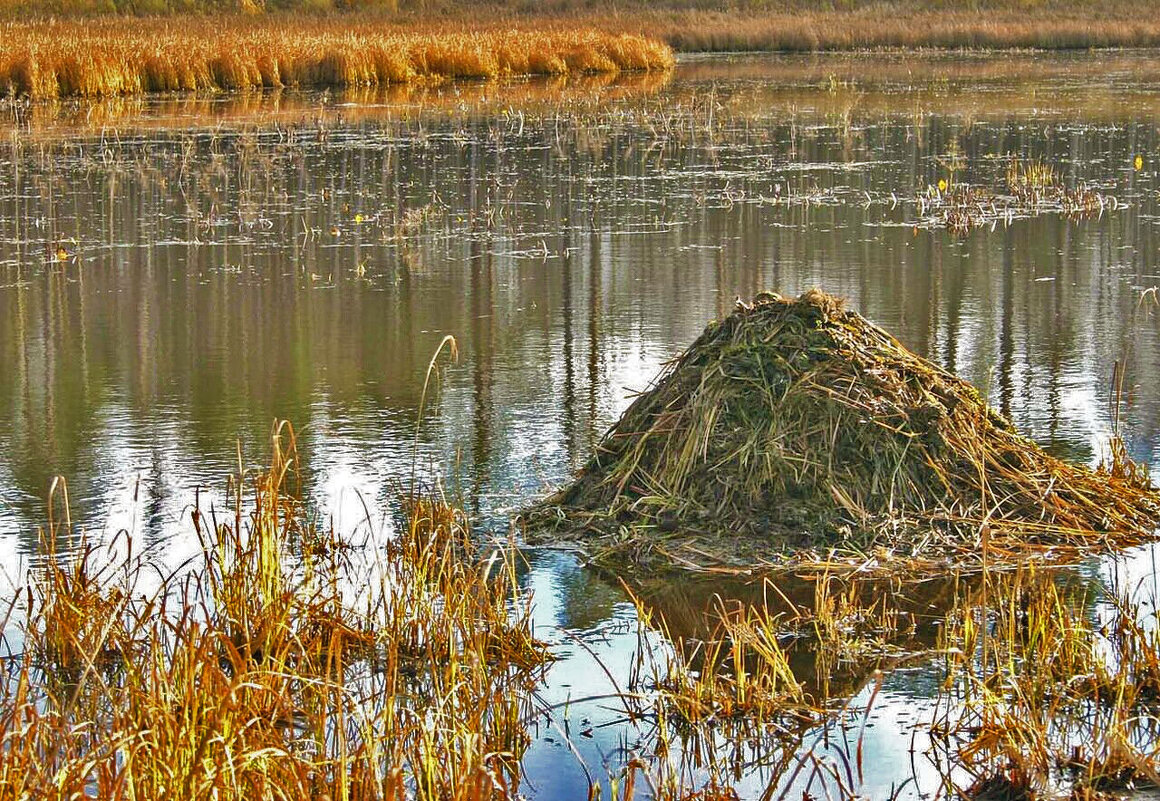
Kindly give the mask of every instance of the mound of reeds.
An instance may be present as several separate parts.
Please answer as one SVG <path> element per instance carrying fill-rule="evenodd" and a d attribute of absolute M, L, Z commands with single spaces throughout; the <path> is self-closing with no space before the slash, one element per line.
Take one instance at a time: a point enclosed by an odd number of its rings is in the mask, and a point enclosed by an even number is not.
<path fill-rule="evenodd" d="M 403 27 L 365 21 L 214 19 L 194 18 L 178 22 L 162 19 L 136 20 L 131 25 L 110 20 L 11 22 L 0 24 L 0 93 L 40 98 L 109 96 L 149 92 L 239 90 L 286 87 L 310 88 L 376 86 L 455 78 L 486 79 L 528 75 L 563 75 L 670 69 L 674 62 L 670 48 L 658 40 L 639 35 L 607 32 L 588 27 L 550 25 L 441 27 L 430 25 Z"/>
<path fill-rule="evenodd" d="M 192 528 L 202 544 L 201 554 L 175 573 L 162 573 L 136 550 L 115 558 L 93 546 L 57 556 L 51 547 L 59 528 L 51 524 L 45 535 L 49 561 L 7 610 L 6 679 L 0 686 L 0 794 L 5 798 L 162 798 L 507 799 L 518 793 L 520 755 L 527 743 L 532 693 L 548 651 L 532 635 L 526 600 L 519 594 L 511 552 L 479 553 L 469 539 L 464 514 L 435 499 L 412 499 L 395 538 L 378 546 L 354 544 L 315 527 L 293 489 L 297 466 L 291 431 L 285 426 L 277 431 L 270 469 L 235 479 L 227 509 L 194 509 Z"/>
<path fill-rule="evenodd" d="M 792 551 L 840 551 L 854 558 L 972 556 L 985 544 L 993 554 L 1047 546 L 1115 546 L 1152 535 L 1160 517 L 1160 497 L 1144 474 L 1120 470 L 1093 470 L 1055 459 L 1015 431 L 968 383 L 906 349 L 897 340 L 830 296 L 814 289 L 794 301 L 766 292 L 707 329 L 622 416 L 572 483 L 524 515 L 531 539 L 571 537 L 587 543 L 595 559 L 622 565 L 626 558 L 648 565 L 755 564 Z"/>

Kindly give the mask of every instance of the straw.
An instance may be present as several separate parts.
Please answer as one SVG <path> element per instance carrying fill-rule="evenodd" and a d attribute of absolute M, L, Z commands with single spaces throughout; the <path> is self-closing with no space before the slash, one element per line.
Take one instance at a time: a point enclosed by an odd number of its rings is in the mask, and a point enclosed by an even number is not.
<path fill-rule="evenodd" d="M 523 515 L 529 541 L 580 541 L 596 561 L 619 567 L 628 561 L 647 569 L 655 567 L 770 564 L 778 554 L 823 553 L 846 562 L 977 555 L 985 529 L 993 555 L 1127 545 L 1153 535 L 1160 515 L 1160 498 L 1144 471 L 1094 470 L 1052 458 L 988 405 L 973 386 L 913 352 L 832 296 L 813 289 L 794 301 L 766 292 L 707 329 L 628 409 L 572 483 Z"/>

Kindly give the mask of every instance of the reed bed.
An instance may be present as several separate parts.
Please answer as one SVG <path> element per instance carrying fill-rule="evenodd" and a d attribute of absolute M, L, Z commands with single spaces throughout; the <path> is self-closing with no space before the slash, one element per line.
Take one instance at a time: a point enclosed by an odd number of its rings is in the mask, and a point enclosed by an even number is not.
<path fill-rule="evenodd" d="M 1098 472 L 1053 458 L 1019 434 L 968 383 L 915 354 L 831 296 L 813 289 L 794 301 L 767 292 L 707 329 L 623 414 L 572 483 L 524 515 L 531 537 L 573 538 L 586 545 L 597 561 L 645 568 L 769 564 L 780 554 L 837 552 L 847 563 L 898 562 L 949 554 L 970 559 L 989 551 L 995 559 L 1051 548 L 1089 549 L 1134 543 L 1153 536 L 1160 516 L 1160 497 L 1146 475 L 1114 464 Z"/>
<path fill-rule="evenodd" d="M 300 4 L 299 17 L 289 26 L 363 29 L 369 27 L 454 29 L 468 35 L 485 19 L 510 28 L 543 30 L 554 28 L 640 34 L 664 43 L 679 52 L 723 52 L 756 51 L 802 52 L 916 48 L 973 49 L 1069 49 L 1154 47 L 1160 45 L 1160 27 L 1150 5 L 1130 0 L 1101 5 L 1098 9 L 1081 0 L 1006 0 L 963 8 L 928 2 L 845 2 L 836 7 L 831 3 L 796 2 L 729 5 L 709 2 L 649 4 L 635 2 L 602 9 L 592 3 L 507 3 L 465 4 L 448 0 L 399 10 L 394 0 L 283 0 L 274 4 L 253 0 L 222 3 L 217 0 L 69 0 L 31 3 L 23 0 L 0 0 L 0 16 L 17 19 L 46 14 L 78 17 L 113 13 L 181 15 L 215 13 L 226 16 L 223 32 L 260 26 L 287 26 L 285 14 Z M 174 26 L 203 25 L 199 17 L 169 16 Z M 156 25 L 154 18 L 138 16 L 131 25 Z M 90 25 L 91 19 L 71 25 L 72 29 Z M 329 10 L 346 12 L 325 17 L 318 14 Z M 301 22 L 303 10 L 313 17 L 309 23 Z"/>
<path fill-rule="evenodd" d="M 342 539 L 313 525 L 297 496 L 293 432 L 285 425 L 276 431 L 270 467 L 231 483 L 227 508 L 194 510 L 191 525 L 203 548 L 188 564 L 154 584 L 155 568 L 139 553 L 83 546 L 58 557 L 52 545 L 70 526 L 50 521 L 45 533 L 46 561 L 8 609 L 9 652 L 0 702 L 0 793 L 4 798 L 148 798 L 513 799 L 521 796 L 519 765 L 539 710 L 532 699 L 551 655 L 533 635 L 511 550 L 482 551 L 473 543 L 461 512 L 436 499 L 410 498 L 397 537 L 377 547 Z M 619 703 L 641 738 L 624 764 L 610 770 L 607 792 L 593 782 L 587 798 L 682 800 L 737 799 L 742 791 L 766 798 L 867 798 L 862 784 L 880 768 L 865 763 L 863 743 L 883 676 L 865 669 L 858 684 L 872 689 L 864 703 L 810 694 L 793 656 L 802 648 L 867 665 L 897 654 L 890 643 L 909 634 L 872 585 L 826 579 L 816 582 L 812 600 L 786 616 L 767 604 L 739 604 L 715 598 L 704 633 L 672 634 L 662 612 L 633 597 L 641 627 L 636 676 L 607 703 Z M 1065 573 L 1021 569 L 962 584 L 942 622 L 937 652 L 918 656 L 945 671 L 940 711 L 931 722 L 934 761 L 953 793 L 968 798 L 1104 797 L 1158 782 L 1155 705 L 1160 701 L 1160 641 L 1137 603 L 1109 597 L 1111 616 L 1095 616 L 1090 582 L 1064 582 Z"/>
<path fill-rule="evenodd" d="M 639 619 L 664 633 L 672 652 L 658 659 L 647 704 L 627 703 L 632 718 L 651 721 L 647 745 L 621 779 L 646 781 L 659 798 L 736 798 L 746 766 L 763 765 L 762 781 L 744 785 L 752 797 L 787 799 L 801 797 L 864 798 L 863 735 L 883 683 L 882 660 L 919 667 L 941 686 L 927 722 L 910 747 L 937 772 L 941 789 L 954 797 L 974 799 L 1119 798 L 1160 788 L 1160 725 L 1157 718 L 1160 639 L 1152 627 L 1154 603 L 1107 590 L 1071 571 L 1022 566 L 1011 571 L 986 573 L 955 585 L 953 601 L 924 611 L 938 635 L 927 648 L 899 656 L 890 643 L 905 632 L 886 617 L 873 583 L 820 581 L 813 602 L 790 615 L 771 615 L 766 604 L 735 606 L 717 597 L 703 633 L 670 634 L 662 611 L 636 600 Z M 816 652 L 818 670 L 834 670 L 822 654 L 842 654 L 863 664 L 857 685 L 837 695 L 812 695 L 801 677 L 800 650 Z M 912 764 L 867 769 L 876 777 L 916 782 L 916 794 L 937 789 L 914 772 Z M 856 706 L 843 697 L 870 690 Z"/>
<path fill-rule="evenodd" d="M 6 798 L 189 798 L 470 799 L 509 798 L 516 794 L 531 693 L 548 652 L 532 635 L 525 600 L 517 591 L 511 552 L 478 553 L 471 544 L 462 514 L 438 500 L 412 500 L 397 537 L 381 547 L 359 548 L 315 527 L 292 490 L 297 465 L 291 429 L 279 427 L 269 470 L 234 481 L 229 510 L 194 510 L 191 523 L 203 546 L 200 556 L 147 591 L 155 568 L 134 552 L 112 559 L 101 549 L 85 546 L 69 556 L 51 558 L 56 524 L 44 532 L 50 560 L 8 610 L 15 629 L 0 699 L 0 795 Z"/>
<path fill-rule="evenodd" d="M 1152 615 L 1122 594 L 1104 600 L 1114 611 L 1111 620 L 1099 621 L 1083 588 L 1068 587 L 1056 577 L 1030 569 L 992 577 L 948 614 L 943 651 L 948 657 L 948 712 L 934 722 L 934 731 L 943 740 L 947 762 L 962 767 L 972 779 L 965 795 L 975 798 L 1116 797 L 1128 792 L 1160 788 L 1160 726 L 1155 715 L 1158 644 L 1156 634 L 1141 622 Z"/>
<path fill-rule="evenodd" d="M 65 0 L 0 0 L 0 15 L 15 17 L 31 14 L 88 15 L 107 13 L 144 14 L 221 13 L 237 15 L 334 12 L 388 22 L 403 19 L 422 25 L 434 20 L 451 20 L 473 28 L 484 18 L 510 24 L 566 24 L 596 27 L 602 30 L 647 32 L 683 52 L 852 50 L 874 48 L 992 48 L 1086 49 L 1096 47 L 1144 47 L 1160 45 L 1160 29 L 1150 5 L 1134 0 L 1122 0 L 1096 5 L 1086 0 L 1002 0 L 972 3 L 968 6 L 928 0 L 845 0 L 841 4 L 811 0 L 730 4 L 708 0 L 697 2 L 595 4 L 592 0 L 530 3 L 504 0 L 467 4 L 453 0 L 427 0 L 419 5 L 393 0 Z"/>
<path fill-rule="evenodd" d="M 896 113 L 901 82 L 914 100 L 915 119 L 938 113 L 976 121 L 1047 113 L 1082 116 L 1090 121 L 1122 121 L 1125 94 L 1100 84 L 1107 74 L 1131 71 L 1139 81 L 1155 81 L 1160 74 L 1158 64 L 1131 52 L 1109 52 L 1082 59 L 1043 58 L 1026 51 L 999 59 L 960 58 L 928 51 L 883 60 L 860 54 L 830 54 L 813 59 L 771 58 L 756 71 L 751 60 L 741 67 L 728 60 L 690 59 L 680 67 L 682 80 L 674 82 L 675 70 L 555 76 L 537 80 L 408 83 L 337 90 L 324 102 L 308 93 L 276 90 L 228 94 L 118 95 L 81 102 L 67 98 L 32 102 L 26 97 L 0 98 L 0 128 L 19 127 L 24 134 L 94 132 L 113 126 L 123 131 L 143 128 L 321 124 L 382 120 L 424 114 L 461 119 L 480 114 L 504 114 L 593 116 L 618 113 L 634 99 L 638 118 L 649 117 L 652 125 L 665 126 L 669 137 L 699 130 L 717 136 L 743 126 L 800 119 L 802 107 L 812 108 L 816 119 L 849 120 L 852 107 L 862 119 Z M 718 91 L 711 103 L 695 84 L 709 82 L 727 83 L 738 77 L 759 78 L 759 84 L 738 92 Z M 1091 84 L 1081 95 L 1053 93 L 1048 104 L 1037 83 L 1054 83 L 1064 78 Z M 1135 92 L 1131 106 L 1139 115 L 1160 114 L 1160 101 Z M 947 92 L 947 86 L 966 86 L 989 83 L 988 92 Z M 795 197 L 783 196 L 765 202 L 793 203 Z M 910 83 L 915 74 L 925 76 L 919 84 Z"/>
<path fill-rule="evenodd" d="M 672 50 L 658 40 L 640 35 L 604 32 L 595 28 L 549 25 L 440 27 L 432 25 L 401 27 L 367 21 L 226 18 L 146 19 L 125 22 L 111 19 L 0 23 L 0 91 L 33 98 L 96 97 L 154 92 L 244 90 L 285 87 L 315 88 L 381 86 L 448 79 L 490 79 L 526 75 L 567 75 L 666 70 L 674 65 Z"/>
<path fill-rule="evenodd" d="M 767 12 L 731 13 L 715 10 L 656 11 L 639 15 L 636 25 L 657 35 L 681 52 L 762 51 L 818 51 L 892 48 L 1003 49 L 1081 49 L 1111 47 L 1152 47 L 1160 45 L 1160 25 L 1149 6 L 1137 3 L 1116 4 L 1096 10 L 1073 4 L 997 3 L 991 8 L 931 8 L 929 4 L 864 4 L 848 9 L 778 8 Z"/>

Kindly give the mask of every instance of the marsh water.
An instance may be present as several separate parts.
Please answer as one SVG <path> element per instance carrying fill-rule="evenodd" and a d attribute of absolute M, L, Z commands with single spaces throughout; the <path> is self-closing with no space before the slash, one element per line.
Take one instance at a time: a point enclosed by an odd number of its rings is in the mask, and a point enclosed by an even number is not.
<path fill-rule="evenodd" d="M 197 492 L 212 496 L 239 462 L 260 465 L 274 419 L 293 421 L 304 466 L 304 489 L 319 517 L 342 529 L 391 527 L 390 509 L 413 472 L 464 502 L 485 529 L 502 530 L 509 513 L 567 479 L 636 394 L 711 321 L 764 288 L 792 295 L 816 286 L 839 295 L 913 349 L 969 379 L 1023 431 L 1061 457 L 1094 465 L 1117 423 L 1134 459 L 1160 465 L 1160 53 L 1127 51 L 1104 54 L 750 56 L 685 58 L 673 75 L 498 85 L 457 84 L 387 92 L 259 95 L 5 106 L 0 153 L 0 564 L 13 584 L 38 557 L 37 529 L 54 475 L 65 476 L 76 533 L 107 540 L 122 530 L 175 562 L 192 548 L 187 517 Z M 530 551 L 525 581 L 534 594 L 539 631 L 561 654 L 540 695 L 571 717 L 546 719 L 525 760 L 525 793 L 538 798 L 579 797 L 628 761 L 644 735 L 599 699 L 629 677 L 640 641 L 633 607 L 616 584 L 583 568 L 569 552 Z M 875 694 L 860 792 L 879 798 L 913 777 L 903 794 L 936 793 L 939 771 L 913 754 L 911 731 L 934 703 L 934 673 L 912 668 L 887 673 L 880 690 L 867 676 L 847 677 L 852 709 Z M 1017 213 L 964 233 L 947 231 L 917 199 L 943 182 L 999 187 L 1012 162 L 1049 165 L 1065 183 L 1098 193 L 1099 213 Z M 653 590 L 648 602 L 691 622 L 717 591 L 746 597 L 754 588 L 699 581 Z M 1095 582 L 1119 569 L 1154 583 L 1147 550 L 1122 565 L 1092 562 L 1075 570 Z M 741 794 L 760 796 L 772 779 L 769 766 L 752 759 L 741 772 Z M 424 402 L 427 366 L 446 334 L 457 340 L 458 362 L 443 354 Z M 1109 401 L 1116 363 L 1126 377 L 1119 407 Z"/>

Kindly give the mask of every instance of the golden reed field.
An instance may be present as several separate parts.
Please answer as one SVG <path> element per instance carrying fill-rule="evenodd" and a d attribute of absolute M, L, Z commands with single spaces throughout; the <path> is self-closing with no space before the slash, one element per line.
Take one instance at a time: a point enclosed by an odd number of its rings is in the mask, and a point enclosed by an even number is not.
<path fill-rule="evenodd" d="M 146 92 L 237 90 L 271 87 L 335 87 L 374 86 L 451 78 L 492 78 L 525 75 L 563 75 L 671 69 L 675 59 L 668 45 L 649 37 L 560 24 L 516 24 L 509 27 L 422 24 L 408 27 L 348 18 L 343 20 L 227 17 L 188 17 L 131 19 L 110 18 L 0 23 L 0 93 L 38 98 L 110 96 Z"/>
<path fill-rule="evenodd" d="M 1029 48 L 1058 50 L 1115 47 L 1160 47 L 1160 19 L 1150 5 L 1129 2 L 1110 2 L 1095 10 L 1082 2 L 1051 4 L 1034 0 L 1015 1 L 986 8 L 972 8 L 970 4 L 946 7 L 926 7 L 925 3 L 870 4 L 845 10 L 821 9 L 790 9 L 738 14 L 712 10 L 655 10 L 637 13 L 628 29 L 647 30 L 681 52 L 713 51 L 793 51 L 930 48 L 1008 49 Z"/>

